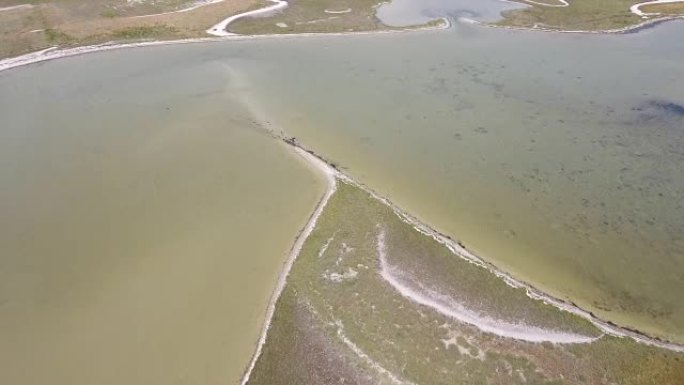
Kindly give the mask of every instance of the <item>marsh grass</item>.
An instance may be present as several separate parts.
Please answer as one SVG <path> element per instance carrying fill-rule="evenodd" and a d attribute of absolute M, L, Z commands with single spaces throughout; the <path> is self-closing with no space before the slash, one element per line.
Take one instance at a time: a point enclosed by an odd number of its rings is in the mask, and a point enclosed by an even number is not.
<path fill-rule="evenodd" d="M 631 340 L 604 336 L 592 344 L 568 345 L 522 342 L 485 333 L 409 301 L 400 295 L 380 277 L 376 247 L 378 231 L 383 230 L 388 234 L 386 241 L 394 263 L 400 263 L 425 280 L 434 279 L 473 302 L 491 302 L 486 311 L 498 316 L 500 311 L 527 323 L 539 323 L 558 329 L 598 333 L 593 326 L 573 315 L 542 304 L 507 286 L 492 274 L 449 253 L 441 244 L 417 232 L 390 209 L 357 187 L 340 183 L 294 264 L 284 292 L 279 300 L 263 352 L 252 373 L 249 384 L 280 384 L 295 383 L 318 384 L 341 383 L 344 378 L 354 383 L 497 384 L 677 384 L 684 381 L 684 363 L 682 355 L 638 344 Z"/>
<path fill-rule="evenodd" d="M 161 38 L 175 35 L 179 32 L 178 28 L 172 26 L 161 24 L 149 26 L 137 26 L 113 31 L 111 35 L 114 39 L 131 40 L 136 40 L 157 38 Z"/>
<path fill-rule="evenodd" d="M 60 47 L 89 45 L 102 43 L 114 40 L 167 39 L 206 37 L 206 29 L 230 15 L 263 6 L 264 0 L 229 0 L 199 8 L 188 12 L 157 15 L 142 18 L 137 16 L 150 15 L 174 11 L 194 3 L 194 0 L 158 0 L 154 2 L 135 3 L 129 4 L 121 0 L 93 0 L 85 1 L 63 0 L 31 2 L 36 6 L 15 11 L 0 13 L 0 58 L 16 56 L 56 45 Z"/>
<path fill-rule="evenodd" d="M 375 17 L 375 9 L 378 4 L 378 0 L 299 0 L 290 2 L 289 6 L 281 12 L 269 17 L 247 18 L 236 21 L 228 27 L 231 32 L 243 34 L 286 33 L 321 32 L 342 32 L 392 29 L 384 25 Z M 332 10 L 352 9 L 350 13 L 332 14 L 326 13 L 325 9 Z"/>
<path fill-rule="evenodd" d="M 504 13 L 505 18 L 498 23 L 498 25 L 531 28 L 535 26 L 552 29 L 565 30 L 573 30 L 596 31 L 618 29 L 639 23 L 643 20 L 629 11 L 630 6 L 638 2 L 634 0 L 571 0 L 569 7 L 550 7 L 531 4 L 519 1 L 530 6 L 528 8 L 508 11 Z"/>
<path fill-rule="evenodd" d="M 662 15 L 684 15 L 684 1 L 679 3 L 661 4 L 644 6 L 640 8 L 642 12 L 649 13 L 659 13 Z"/>

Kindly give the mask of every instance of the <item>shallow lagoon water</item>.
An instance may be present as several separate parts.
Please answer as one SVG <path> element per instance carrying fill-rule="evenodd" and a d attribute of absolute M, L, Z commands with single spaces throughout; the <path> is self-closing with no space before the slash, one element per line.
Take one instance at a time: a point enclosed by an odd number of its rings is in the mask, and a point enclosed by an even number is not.
<path fill-rule="evenodd" d="M 252 93 L 282 128 L 420 218 L 464 242 L 471 249 L 516 276 L 613 321 L 673 340 L 684 341 L 684 202 L 684 80 L 684 41 L 680 40 L 684 24 L 673 22 L 634 34 L 622 35 L 553 34 L 492 29 L 458 24 L 453 30 L 393 35 L 264 42 L 247 51 L 235 65 L 253 85 Z"/>
<path fill-rule="evenodd" d="M 240 102 L 231 96 L 232 84 L 222 63 L 180 58 L 170 61 L 145 50 L 129 50 L 66 59 L 0 73 L 0 331 L 0 384 L 218 384 L 237 383 L 250 358 L 263 324 L 267 303 L 291 245 L 323 191 L 323 181 L 285 147 L 260 131 Z"/>
<path fill-rule="evenodd" d="M 283 129 L 428 223 L 462 240 L 468 247 L 517 276 L 614 321 L 681 341 L 684 328 L 684 214 L 684 135 L 681 108 L 684 104 L 683 23 L 670 23 L 637 34 L 605 36 L 546 34 L 457 25 L 454 30 L 395 34 L 264 39 L 112 51 L 50 62 L 0 74 L 1 192 L 3 263 L 0 280 L 0 362 L 2 383 L 89 382 L 167 383 L 173 380 L 209 383 L 237 378 L 249 357 L 283 256 L 323 188 L 291 154 L 255 126 L 254 110 L 275 130 Z"/>

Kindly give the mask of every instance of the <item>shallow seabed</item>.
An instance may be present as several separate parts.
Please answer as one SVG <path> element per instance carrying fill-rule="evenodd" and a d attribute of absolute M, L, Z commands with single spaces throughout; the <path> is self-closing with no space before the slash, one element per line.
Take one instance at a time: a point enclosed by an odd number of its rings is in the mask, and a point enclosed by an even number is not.
<path fill-rule="evenodd" d="M 293 152 L 264 133 L 234 94 L 234 86 L 223 64 L 192 59 L 169 61 L 141 49 L 64 59 L 0 73 L 0 323 L 0 384 L 237 384 L 258 340 L 267 305 L 289 248 L 323 192 L 323 184 Z"/>
<path fill-rule="evenodd" d="M 453 30 L 396 35 L 263 42 L 247 48 L 233 64 L 251 83 L 250 93 L 280 127 L 424 221 L 462 241 L 481 256 L 526 281 L 612 321 L 670 339 L 684 342 L 684 304 L 679 296 L 684 290 L 684 178 L 684 83 L 684 41 L 680 39 L 684 23 L 673 22 L 631 35 L 581 35 L 500 30 L 457 24 Z"/>

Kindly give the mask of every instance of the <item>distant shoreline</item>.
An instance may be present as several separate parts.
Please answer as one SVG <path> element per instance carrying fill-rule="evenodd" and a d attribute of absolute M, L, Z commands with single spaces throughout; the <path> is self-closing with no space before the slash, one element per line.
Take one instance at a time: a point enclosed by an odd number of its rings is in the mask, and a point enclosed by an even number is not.
<path fill-rule="evenodd" d="M 318 32 L 283 34 L 266 34 L 244 35 L 226 33 L 222 34 L 215 33 L 211 36 L 176 40 L 157 40 L 134 42 L 110 42 L 101 44 L 60 49 L 56 46 L 14 57 L 0 59 L 0 72 L 34 63 L 116 49 L 145 47 L 150 46 L 241 40 L 276 38 L 297 38 L 331 36 L 363 35 L 414 32 L 419 31 L 448 29 L 452 28 L 452 22 L 447 16 L 436 20 L 440 23 L 436 25 L 426 25 L 418 27 L 409 27 L 398 29 L 388 29 L 346 32 Z M 665 22 L 684 19 L 684 16 L 666 16 L 648 20 L 638 24 L 617 29 L 592 31 L 584 30 L 559 30 L 541 27 L 534 28 L 497 25 L 478 22 L 468 19 L 471 24 L 475 24 L 482 27 L 520 31 L 534 31 L 552 33 L 601 34 L 629 34 L 652 28 Z M 226 20 L 232 21 L 253 14 L 272 11 L 274 5 L 270 5 L 263 8 L 234 15 L 226 19 L 219 24 L 224 24 Z M 215 30 L 218 24 L 207 30 Z M 280 3 L 288 4 L 282 0 Z"/>
<path fill-rule="evenodd" d="M 284 39 L 311 38 L 331 36 L 352 36 L 401 33 L 447 29 L 451 28 L 451 21 L 443 17 L 439 25 L 412 28 L 380 30 L 345 32 L 315 32 L 290 34 L 234 35 L 216 36 L 175 40 L 156 40 L 136 42 L 112 42 L 94 45 L 60 49 L 56 46 L 18 56 L 0 60 L 0 72 L 23 66 L 41 62 L 99 52 L 121 49 L 184 44 L 217 42 L 274 39 Z"/>

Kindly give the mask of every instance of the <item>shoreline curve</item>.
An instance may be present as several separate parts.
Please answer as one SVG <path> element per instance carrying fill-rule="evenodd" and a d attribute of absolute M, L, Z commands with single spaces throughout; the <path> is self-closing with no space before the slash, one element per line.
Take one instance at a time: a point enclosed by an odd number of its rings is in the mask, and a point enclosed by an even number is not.
<path fill-rule="evenodd" d="M 657 12 L 655 13 L 650 13 L 641 11 L 640 7 L 645 6 L 663 4 L 670 4 L 675 3 L 684 2 L 684 0 L 655 0 L 653 1 L 648 1 L 632 5 L 630 8 L 630 12 L 642 18 L 647 18 L 650 16 L 658 16 L 663 14 Z"/>
<path fill-rule="evenodd" d="M 652 336 L 638 330 L 627 327 L 620 326 L 612 322 L 599 318 L 591 312 L 583 309 L 571 302 L 558 298 L 539 289 L 528 283 L 515 278 L 495 265 L 484 260 L 470 251 L 458 241 L 454 241 L 451 237 L 439 232 L 402 209 L 387 198 L 380 195 L 368 186 L 353 179 L 323 157 L 299 143 L 273 134 L 276 138 L 282 140 L 299 151 L 303 151 L 309 154 L 317 160 L 317 168 L 322 161 L 327 168 L 328 172 L 332 172 L 335 177 L 341 181 L 350 184 L 363 190 L 379 201 L 390 207 L 401 220 L 410 225 L 417 231 L 432 238 L 439 243 L 443 245 L 456 256 L 485 269 L 499 278 L 511 287 L 524 289 L 530 298 L 541 301 L 558 309 L 572 313 L 589 321 L 606 335 L 622 338 L 630 338 L 639 343 L 681 353 L 684 353 L 684 344 L 668 341 L 658 337 Z"/>
<path fill-rule="evenodd" d="M 281 0 L 268 0 L 274 3 L 273 5 L 237 14 L 229 17 L 216 24 L 207 30 L 206 33 L 215 36 L 229 36 L 234 34 L 226 31 L 228 25 L 237 20 L 251 16 L 264 15 L 284 9 L 289 5 L 287 1 Z"/>

